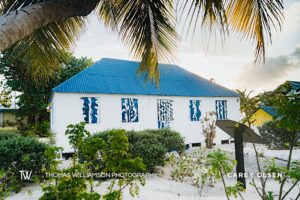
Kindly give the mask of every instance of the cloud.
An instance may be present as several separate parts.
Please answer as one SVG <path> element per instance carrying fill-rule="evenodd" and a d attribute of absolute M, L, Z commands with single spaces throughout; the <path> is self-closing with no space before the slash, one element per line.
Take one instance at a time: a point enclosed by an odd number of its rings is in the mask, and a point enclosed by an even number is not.
<path fill-rule="evenodd" d="M 300 69 L 300 46 L 297 46 L 295 50 L 291 53 L 287 55 L 282 55 L 274 57 L 267 57 L 265 63 L 261 63 L 254 65 L 252 63 L 247 65 L 241 69 L 234 81 L 238 84 L 240 88 L 255 89 L 262 89 L 266 90 L 279 84 L 283 82 L 291 77 L 300 79 L 300 72 L 298 76 L 294 76 Z"/>

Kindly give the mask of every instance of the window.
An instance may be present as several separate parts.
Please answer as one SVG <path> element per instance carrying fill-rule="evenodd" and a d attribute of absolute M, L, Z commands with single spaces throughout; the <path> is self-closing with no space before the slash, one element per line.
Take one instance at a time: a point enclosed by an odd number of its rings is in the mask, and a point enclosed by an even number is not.
<path fill-rule="evenodd" d="M 227 119 L 227 101 L 225 100 L 216 100 L 216 112 L 217 118 L 218 120 L 222 120 Z"/>
<path fill-rule="evenodd" d="M 201 114 L 200 107 L 200 100 L 190 100 L 189 106 L 190 110 L 190 121 L 200 121 Z"/>
<path fill-rule="evenodd" d="M 80 98 L 83 100 L 83 107 L 82 109 L 83 113 L 84 121 L 89 124 L 94 124 L 99 122 L 98 109 L 98 98 L 94 97 L 84 97 Z"/>
<path fill-rule="evenodd" d="M 123 98 L 121 99 L 122 109 L 122 122 L 137 122 L 139 121 L 138 114 L 138 99 L 132 98 Z"/>
<path fill-rule="evenodd" d="M 173 115 L 173 100 L 160 99 L 158 100 L 157 101 L 158 122 L 158 128 L 170 128 L 170 122 L 174 120 Z"/>

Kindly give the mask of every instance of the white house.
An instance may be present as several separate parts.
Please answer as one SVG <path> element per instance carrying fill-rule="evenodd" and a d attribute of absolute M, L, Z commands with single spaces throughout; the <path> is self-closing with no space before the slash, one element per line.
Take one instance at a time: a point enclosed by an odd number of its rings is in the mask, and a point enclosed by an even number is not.
<path fill-rule="evenodd" d="M 120 128 L 128 130 L 141 130 L 146 129 L 169 128 L 180 132 L 185 139 L 186 144 L 194 146 L 204 142 L 204 138 L 201 132 L 201 119 L 207 112 L 216 111 L 218 119 L 226 119 L 239 120 L 241 116 L 239 109 L 239 94 L 196 75 L 176 65 L 159 64 L 160 76 L 160 84 L 158 88 L 152 83 L 145 83 L 143 78 L 136 77 L 136 73 L 139 63 L 131 61 L 104 58 L 56 87 L 53 90 L 51 110 L 51 130 L 56 133 L 57 145 L 63 147 L 65 152 L 71 152 L 72 150 L 65 135 L 66 127 L 70 124 L 74 124 L 84 121 L 87 123 L 86 128 L 92 133 L 114 128 Z M 228 140 L 229 136 L 217 128 L 217 134 L 216 143 L 221 143 L 222 140 Z"/>

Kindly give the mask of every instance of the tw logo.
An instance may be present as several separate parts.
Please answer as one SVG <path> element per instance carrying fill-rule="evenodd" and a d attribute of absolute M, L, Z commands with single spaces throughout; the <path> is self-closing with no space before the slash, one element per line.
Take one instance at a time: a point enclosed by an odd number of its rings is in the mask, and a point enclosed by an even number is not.
<path fill-rule="evenodd" d="M 19 171 L 21 176 L 21 180 L 30 180 L 32 173 L 32 171 L 21 170 Z"/>

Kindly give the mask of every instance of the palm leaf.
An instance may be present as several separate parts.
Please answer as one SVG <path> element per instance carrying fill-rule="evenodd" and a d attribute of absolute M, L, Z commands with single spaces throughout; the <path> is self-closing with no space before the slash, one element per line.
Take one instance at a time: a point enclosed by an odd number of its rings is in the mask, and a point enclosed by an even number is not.
<path fill-rule="evenodd" d="M 261 57 L 264 61 L 267 42 L 272 42 L 272 36 L 271 32 L 273 27 L 276 31 L 281 28 L 283 17 L 283 4 L 282 0 L 232 0 L 228 1 L 220 0 L 185 0 L 180 2 L 178 8 L 179 21 L 184 21 L 184 28 L 187 28 L 187 33 L 189 33 L 191 28 L 193 28 L 192 32 L 194 35 L 195 29 L 198 25 L 209 27 L 207 28 L 210 32 L 214 26 L 221 28 L 221 32 L 227 31 L 228 25 L 234 31 L 240 33 L 242 38 L 249 39 L 256 42 L 255 61 L 259 60 Z"/>
<path fill-rule="evenodd" d="M 223 34 L 227 29 L 226 3 L 226 1 L 222 0 L 186 0 L 178 2 L 178 7 L 177 12 L 178 18 L 178 22 L 183 24 L 183 31 L 185 31 L 187 35 L 191 33 L 194 36 L 195 31 L 198 26 L 207 29 L 211 32 L 214 27 L 220 29 Z"/>
<path fill-rule="evenodd" d="M 38 81 L 45 79 L 53 73 L 58 67 L 60 62 L 66 61 L 69 57 L 65 52 L 73 47 L 74 44 L 78 39 L 82 33 L 85 29 L 85 20 L 82 18 L 70 18 L 66 20 L 59 22 L 54 22 L 46 26 L 39 29 L 29 36 L 14 45 L 9 49 L 10 55 L 20 59 L 28 64 L 28 66 L 32 67 L 32 77 Z"/>
<path fill-rule="evenodd" d="M 178 37 L 175 30 L 175 24 L 173 2 L 172 0 L 142 0 L 138 1 L 134 0 L 117 0 L 115 3 L 114 8 L 116 15 L 117 27 L 119 27 L 119 34 L 125 45 L 129 46 L 131 53 L 133 53 L 134 57 L 141 60 L 141 63 L 138 70 L 138 74 L 145 75 L 145 80 L 155 81 L 157 85 L 159 82 L 159 77 L 158 62 L 172 62 L 174 51 L 177 45 L 177 41 Z"/>
<path fill-rule="evenodd" d="M 257 60 L 261 58 L 264 60 L 265 58 L 266 42 L 272 42 L 272 36 L 271 31 L 273 27 L 277 31 L 277 27 L 281 28 L 283 17 L 283 2 L 280 0 L 231 0 L 228 6 L 227 11 L 228 19 L 229 23 L 234 31 L 240 33 L 243 38 L 247 38 L 256 42 L 255 58 Z"/>

